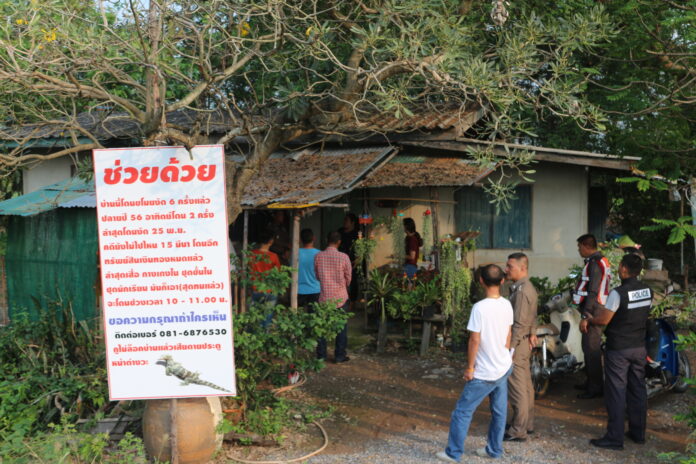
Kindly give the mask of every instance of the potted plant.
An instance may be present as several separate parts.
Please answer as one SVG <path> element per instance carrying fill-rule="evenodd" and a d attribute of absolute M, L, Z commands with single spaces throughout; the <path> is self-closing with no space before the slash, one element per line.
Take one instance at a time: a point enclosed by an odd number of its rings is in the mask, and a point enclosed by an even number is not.
<path fill-rule="evenodd" d="M 430 319 L 436 314 L 441 297 L 441 290 L 438 276 L 429 281 L 418 281 L 413 293 L 416 301 L 416 306 L 420 309 L 423 319 Z"/>
<path fill-rule="evenodd" d="M 380 318 L 377 341 L 377 352 L 382 353 L 386 345 L 387 335 L 386 318 L 387 320 L 387 301 L 393 294 L 397 288 L 393 278 L 390 274 L 381 272 L 377 268 L 370 272 L 368 280 L 368 291 L 370 298 L 368 305 L 378 304 L 380 311 Z"/>

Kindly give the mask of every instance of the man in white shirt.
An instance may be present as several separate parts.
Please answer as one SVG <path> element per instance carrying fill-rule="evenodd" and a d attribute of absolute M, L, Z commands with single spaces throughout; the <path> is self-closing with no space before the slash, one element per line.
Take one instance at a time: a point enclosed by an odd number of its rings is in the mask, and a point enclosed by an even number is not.
<path fill-rule="evenodd" d="M 435 455 L 441 460 L 447 462 L 458 462 L 464 452 L 464 444 L 474 412 L 484 398 L 489 397 L 492 418 L 489 426 L 487 447 L 476 450 L 476 455 L 483 457 L 498 458 L 503 454 L 502 444 L 507 412 L 508 378 L 512 370 L 512 357 L 510 352 L 511 332 L 513 321 L 513 310 L 509 301 L 500 295 L 500 288 L 505 274 L 498 265 L 490 264 L 481 268 L 480 282 L 486 291 L 486 298 L 476 303 L 473 307 L 467 328 L 470 332 L 468 350 L 468 366 L 463 377 L 466 382 L 462 393 L 452 413 L 447 448 Z"/>

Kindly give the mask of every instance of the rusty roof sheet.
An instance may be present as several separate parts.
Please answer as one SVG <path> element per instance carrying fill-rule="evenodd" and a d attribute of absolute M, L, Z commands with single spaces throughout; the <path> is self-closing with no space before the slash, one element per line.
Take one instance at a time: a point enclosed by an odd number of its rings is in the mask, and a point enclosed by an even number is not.
<path fill-rule="evenodd" d="M 274 154 L 266 161 L 260 171 L 245 189 L 242 202 L 244 207 L 285 206 L 289 208 L 306 206 L 326 201 L 349 192 L 375 167 L 388 158 L 394 147 L 370 147 L 366 148 L 340 149 L 281 153 Z"/>
<path fill-rule="evenodd" d="M 495 169 L 495 165 L 487 166 L 481 166 L 466 159 L 453 157 L 419 156 L 407 156 L 397 155 L 387 163 L 372 172 L 361 182 L 360 187 L 370 187 L 370 188 L 395 186 L 402 187 L 451 186 L 471 185 L 486 177 Z"/>
<path fill-rule="evenodd" d="M 413 111 L 413 116 L 402 115 L 398 116 L 392 113 L 360 112 L 356 113 L 356 119 L 343 122 L 333 129 L 334 131 L 348 133 L 362 132 L 403 133 L 417 131 L 430 131 L 455 129 L 457 133 L 461 135 L 480 119 L 483 114 L 483 109 L 477 105 L 455 107 L 449 106 L 422 108 Z"/>

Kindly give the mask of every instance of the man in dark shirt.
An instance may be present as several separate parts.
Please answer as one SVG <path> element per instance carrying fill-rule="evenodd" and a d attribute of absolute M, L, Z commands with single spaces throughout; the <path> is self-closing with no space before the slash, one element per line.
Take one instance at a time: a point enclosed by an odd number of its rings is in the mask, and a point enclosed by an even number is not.
<path fill-rule="evenodd" d="M 584 234 L 577 239 L 579 254 L 583 257 L 585 262 L 582 274 L 573 295 L 573 302 L 577 305 L 583 319 L 592 318 L 597 310 L 598 306 L 605 303 L 609 292 L 610 278 L 610 265 L 608 261 L 597 249 L 597 242 L 594 236 L 590 234 Z M 587 390 L 577 396 L 581 399 L 589 399 L 602 396 L 603 382 L 602 378 L 601 345 L 602 327 L 591 325 L 582 335 L 582 344 L 587 382 L 576 387 Z"/>
<path fill-rule="evenodd" d="M 606 325 L 606 346 L 604 370 L 605 376 L 605 400 L 608 417 L 607 432 L 602 438 L 590 440 L 591 444 L 597 447 L 612 449 L 623 449 L 624 435 L 624 417 L 628 414 L 628 437 L 633 441 L 640 444 L 645 443 L 645 435 L 647 411 L 647 392 L 645 383 L 646 351 L 645 339 L 652 298 L 652 292 L 650 288 L 637 279 L 642 269 L 642 259 L 635 254 L 625 254 L 618 269 L 622 285 L 611 291 L 605 305 L 595 312 L 594 316 L 581 321 L 580 330 L 586 332 L 590 326 L 599 327 Z"/>
<path fill-rule="evenodd" d="M 357 300 L 359 291 L 358 286 L 357 271 L 355 267 L 355 252 L 352 246 L 359 237 L 358 228 L 358 219 L 355 214 L 350 212 L 345 215 L 343 226 L 339 231 L 341 238 L 341 242 L 338 250 L 348 255 L 352 266 L 352 275 L 350 284 L 348 290 L 350 305 L 350 311 L 353 311 L 355 301 Z"/>

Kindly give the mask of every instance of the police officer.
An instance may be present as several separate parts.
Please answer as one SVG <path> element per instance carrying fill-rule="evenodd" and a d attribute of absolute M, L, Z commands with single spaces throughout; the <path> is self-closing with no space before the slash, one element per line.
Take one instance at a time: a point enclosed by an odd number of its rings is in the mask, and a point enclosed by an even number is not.
<path fill-rule="evenodd" d="M 577 304 L 583 319 L 592 318 L 598 310 L 599 305 L 605 304 L 609 293 L 610 285 L 610 265 L 607 259 L 598 251 L 596 238 L 590 234 L 584 234 L 577 239 L 579 253 L 584 259 L 585 265 L 573 295 L 573 302 Z M 581 399 L 589 399 L 602 396 L 602 384 L 601 340 L 602 332 L 601 327 L 590 325 L 587 331 L 582 334 L 582 344 L 587 382 L 575 387 L 586 391 L 577 396 Z"/>
<path fill-rule="evenodd" d="M 647 408 L 647 391 L 645 383 L 647 322 L 652 300 L 652 292 L 649 287 L 637 279 L 642 269 L 642 260 L 638 255 L 630 253 L 624 256 L 619 266 L 620 286 L 612 290 L 605 305 L 592 317 L 581 321 L 580 330 L 586 332 L 589 326 L 599 326 L 606 325 L 606 346 L 604 372 L 605 403 L 608 415 L 607 432 L 602 438 L 589 440 L 595 447 L 623 450 L 624 436 L 624 417 L 628 414 L 628 437 L 636 443 L 643 444 L 645 439 Z"/>

